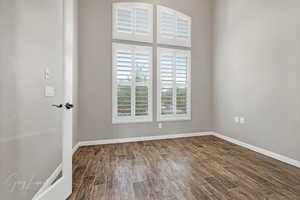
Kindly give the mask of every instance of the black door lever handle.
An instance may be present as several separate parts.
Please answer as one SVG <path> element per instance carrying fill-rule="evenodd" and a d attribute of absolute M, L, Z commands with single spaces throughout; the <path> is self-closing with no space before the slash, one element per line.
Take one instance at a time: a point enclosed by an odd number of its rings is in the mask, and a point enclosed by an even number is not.
<path fill-rule="evenodd" d="M 68 109 L 68 110 L 73 108 L 75 106 L 73 104 L 67 103 L 65 105 L 66 109 Z"/>
<path fill-rule="evenodd" d="M 64 106 L 62 104 L 56 105 L 55 104 L 51 106 L 58 108 L 62 108 Z"/>

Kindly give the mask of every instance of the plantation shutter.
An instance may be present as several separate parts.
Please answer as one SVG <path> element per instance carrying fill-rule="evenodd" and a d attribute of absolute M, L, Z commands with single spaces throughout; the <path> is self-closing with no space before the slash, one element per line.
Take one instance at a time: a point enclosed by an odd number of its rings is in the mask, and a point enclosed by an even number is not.
<path fill-rule="evenodd" d="M 188 99 L 187 98 L 187 89 L 188 85 L 187 75 L 187 71 L 188 59 L 187 55 L 176 55 L 176 66 L 175 64 L 176 73 L 176 114 L 187 114 L 187 103 Z"/>
<path fill-rule="evenodd" d="M 117 81 L 120 83 L 128 83 L 132 81 L 133 72 L 134 68 L 133 63 L 133 54 L 132 50 L 128 49 L 118 49 L 116 53 L 116 58 L 117 76 Z"/>
<path fill-rule="evenodd" d="M 160 17 L 160 28 L 159 26 L 160 31 L 160 35 L 162 38 L 173 39 L 173 40 L 175 39 L 176 29 L 176 17 L 175 13 L 167 11 L 162 11 Z"/>
<path fill-rule="evenodd" d="M 183 51 L 171 49 L 159 48 L 158 53 L 158 64 L 159 68 L 158 75 L 158 86 L 159 90 L 158 99 L 159 106 L 158 111 L 158 120 L 166 120 L 189 119 L 190 117 L 190 58 L 190 51 Z"/>
<path fill-rule="evenodd" d="M 157 37 L 158 39 L 158 43 L 172 45 L 190 47 L 191 45 L 191 19 L 190 17 L 172 9 L 161 6 L 158 6 L 157 20 L 158 28 L 157 26 L 158 33 Z"/>
<path fill-rule="evenodd" d="M 132 9 L 128 8 L 124 7 L 126 8 L 119 7 L 121 8 L 117 8 L 117 16 L 116 20 L 117 32 L 122 33 L 129 34 L 133 34 L 133 14 Z"/>
<path fill-rule="evenodd" d="M 152 81 L 150 79 L 150 64 L 152 61 L 152 55 L 151 57 L 152 52 L 146 51 L 145 51 L 141 49 L 135 52 L 135 79 L 136 83 L 135 94 L 135 116 L 145 116 L 149 115 L 149 106 L 150 96 L 149 92 L 150 84 Z"/>
<path fill-rule="evenodd" d="M 188 17 L 182 16 L 178 16 L 176 23 L 177 27 L 176 25 L 176 39 L 178 40 L 185 41 L 189 41 L 190 39 L 190 19 Z"/>
<path fill-rule="evenodd" d="M 173 85 L 174 79 L 174 68 L 173 70 L 174 62 L 174 54 L 172 53 L 162 53 L 160 59 L 160 68 L 161 92 L 161 114 L 164 115 L 169 115 L 175 113 L 173 112 L 174 110 L 173 91 L 174 83 Z"/>
<path fill-rule="evenodd" d="M 135 41 L 146 42 L 153 42 L 153 7 L 151 4 L 139 3 L 113 3 L 113 39 L 131 40 Z"/>
<path fill-rule="evenodd" d="M 150 16 L 149 9 L 141 7 L 136 7 L 135 10 L 135 33 L 138 35 L 149 35 L 152 24 L 149 24 L 149 18 Z"/>
<path fill-rule="evenodd" d="M 152 120 L 152 72 L 152 48 L 150 47 L 137 46 L 133 45 L 118 44 L 114 43 L 113 46 L 113 106 L 113 121 L 116 122 L 145 121 Z"/>
<path fill-rule="evenodd" d="M 117 107 L 118 105 L 118 115 L 119 117 L 126 116 L 131 116 L 132 112 L 131 105 L 131 86 L 121 85 L 122 84 L 118 85 L 118 92 L 117 96 L 118 100 Z"/>

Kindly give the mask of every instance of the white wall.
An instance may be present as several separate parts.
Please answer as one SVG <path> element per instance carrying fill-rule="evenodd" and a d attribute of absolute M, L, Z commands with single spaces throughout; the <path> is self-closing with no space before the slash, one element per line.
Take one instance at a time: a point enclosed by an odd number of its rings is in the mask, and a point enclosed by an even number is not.
<path fill-rule="evenodd" d="M 216 0 L 215 15 L 215 46 L 213 79 L 214 83 L 214 128 L 217 132 L 295 159 L 300 160 L 300 80 L 300 11 L 300 0 Z M 247 124 L 241 125 L 234 123 L 234 116 L 244 116 Z"/>

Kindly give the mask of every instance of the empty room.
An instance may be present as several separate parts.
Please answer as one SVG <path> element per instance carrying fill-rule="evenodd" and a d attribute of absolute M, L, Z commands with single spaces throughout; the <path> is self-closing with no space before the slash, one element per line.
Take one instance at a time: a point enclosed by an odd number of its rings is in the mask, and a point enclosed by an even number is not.
<path fill-rule="evenodd" d="M 300 0 L 71 0 L 0 0 L 0 200 L 300 200 Z"/>

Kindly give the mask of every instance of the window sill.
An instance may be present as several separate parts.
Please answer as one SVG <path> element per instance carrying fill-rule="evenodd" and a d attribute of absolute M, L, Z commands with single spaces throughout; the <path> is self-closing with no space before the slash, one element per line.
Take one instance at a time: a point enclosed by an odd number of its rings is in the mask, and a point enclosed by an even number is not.
<path fill-rule="evenodd" d="M 190 121 L 192 120 L 190 116 L 178 117 L 162 117 L 158 116 L 157 120 L 158 122 L 169 121 Z"/>
<path fill-rule="evenodd" d="M 153 122 L 153 119 L 151 118 L 145 118 L 143 119 L 114 119 L 112 120 L 112 124 L 129 124 L 142 123 Z"/>

